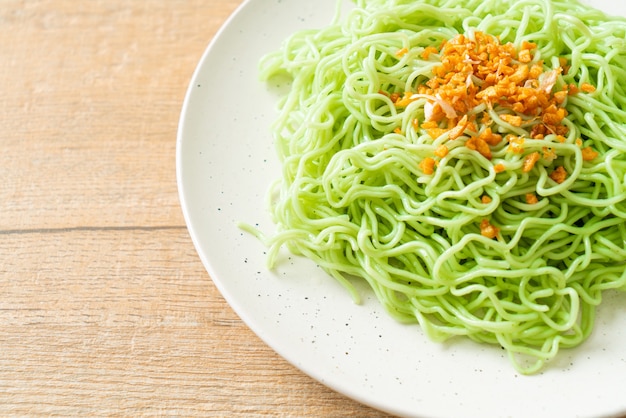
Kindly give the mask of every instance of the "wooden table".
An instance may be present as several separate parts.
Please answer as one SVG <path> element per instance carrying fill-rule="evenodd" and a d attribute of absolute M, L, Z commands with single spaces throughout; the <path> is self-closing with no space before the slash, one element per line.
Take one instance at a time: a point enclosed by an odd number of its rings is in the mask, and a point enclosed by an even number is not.
<path fill-rule="evenodd" d="M 0 163 L 0 415 L 125 416 L 149 415 L 256 416 L 379 416 L 384 415 L 331 391 L 294 368 L 258 339 L 226 304 L 203 267 L 190 240 L 179 205 L 175 176 L 175 147 L 177 124 L 186 88 L 198 60 L 214 34 L 242 0 L 23 0 L 3 0 L 0 4 L 0 134 L 3 148 Z"/>

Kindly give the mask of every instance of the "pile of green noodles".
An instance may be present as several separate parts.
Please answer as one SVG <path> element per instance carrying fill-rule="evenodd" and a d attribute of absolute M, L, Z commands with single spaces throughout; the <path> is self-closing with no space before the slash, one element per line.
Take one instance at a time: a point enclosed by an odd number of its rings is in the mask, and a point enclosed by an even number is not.
<path fill-rule="evenodd" d="M 269 204 L 278 231 L 267 236 L 257 233 L 270 247 L 270 265 L 274 265 L 280 247 L 309 258 L 346 286 L 358 301 L 352 280 L 366 280 L 388 312 L 400 322 L 417 322 L 429 337 L 439 342 L 456 335 L 503 347 L 520 373 L 536 373 L 563 347 L 577 346 L 589 336 L 603 291 L 626 288 L 626 19 L 608 17 L 599 11 L 570 0 L 356 0 L 356 6 L 320 30 L 303 30 L 286 39 L 281 49 L 265 57 L 260 64 L 263 80 L 287 74 L 292 81 L 289 93 L 280 101 L 280 114 L 275 125 L 276 144 L 282 167 L 282 177 L 272 190 Z M 417 167 L 440 143 L 412 125 L 413 119 L 424 120 L 424 101 L 417 101 L 405 108 L 397 108 L 384 93 L 415 91 L 418 85 L 427 81 L 436 62 L 421 59 L 422 49 L 471 31 L 481 31 L 518 46 L 525 40 L 536 43 L 535 60 L 544 60 L 546 69 L 558 67 L 560 57 L 567 58 L 570 69 L 556 81 L 555 91 L 567 84 L 589 83 L 598 88 L 594 93 L 571 95 L 567 102 L 569 135 L 563 144 L 549 135 L 543 140 L 526 140 L 526 154 L 550 145 L 559 156 L 552 166 L 563 165 L 570 176 L 560 185 L 549 179 L 550 167 L 539 162 L 528 174 L 520 169 L 524 155 L 508 152 L 505 145 L 494 147 L 492 162 L 466 147 L 454 147 L 429 176 Z M 479 227 L 482 218 L 501 229 L 498 239 L 482 237 Z M 578 138 L 600 154 L 593 162 L 582 161 Z M 530 132 L 503 124 L 493 131 L 530 137 Z M 530 206 L 523 196 L 535 192 L 540 202 Z M 503 161 L 509 169 L 497 175 L 492 166 Z M 401 57 L 395 54 L 404 47 L 410 51 Z M 480 202 L 484 194 L 492 199 L 490 203 Z"/>

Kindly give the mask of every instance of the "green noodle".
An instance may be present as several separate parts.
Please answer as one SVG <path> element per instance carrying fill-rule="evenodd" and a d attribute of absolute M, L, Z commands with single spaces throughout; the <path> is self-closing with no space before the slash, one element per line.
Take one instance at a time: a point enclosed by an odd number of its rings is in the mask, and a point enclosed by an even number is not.
<path fill-rule="evenodd" d="M 460 334 L 476 341 L 501 345 L 521 373 L 536 373 L 563 347 L 577 346 L 588 337 L 594 324 L 594 312 L 606 289 L 626 289 L 626 73 L 626 21 L 570 0 L 355 0 L 357 6 L 322 29 L 301 31 L 288 38 L 281 49 L 263 58 L 261 69 L 264 80 L 285 73 L 292 79 L 290 91 L 280 102 L 280 115 L 275 125 L 276 143 L 283 174 L 270 195 L 270 208 L 278 230 L 269 237 L 256 232 L 270 247 L 270 266 L 281 247 L 313 260 L 349 289 L 355 299 L 359 297 L 351 283 L 358 278 L 366 280 L 385 309 L 400 322 L 417 322 L 429 337 L 439 342 Z M 383 92 L 412 92 L 431 77 L 434 63 L 419 56 L 425 47 L 436 46 L 456 35 L 481 31 L 518 46 L 525 40 L 538 44 L 534 59 L 544 60 L 546 68 L 558 67 L 559 57 L 568 59 L 569 71 L 559 77 L 555 87 L 588 83 L 598 88 L 594 93 L 569 96 L 566 106 L 569 131 L 565 143 L 556 142 L 553 135 L 525 141 L 525 154 L 550 146 L 569 175 L 561 185 L 551 180 L 548 164 L 537 164 L 528 174 L 520 170 L 525 156 L 508 152 L 504 146 L 494 146 L 492 162 L 466 147 L 454 146 L 431 175 L 424 174 L 418 166 L 445 138 L 434 138 L 411 126 L 412 119 L 424 119 L 424 100 L 417 100 L 405 108 L 397 108 Z M 500 132 L 531 137 L 524 128 L 511 126 L 491 111 Z M 484 217 L 501 230 L 496 240 L 481 235 L 479 225 Z M 577 138 L 600 153 L 594 161 L 583 161 Z M 523 197 L 534 191 L 540 202 L 530 206 Z M 502 162 L 510 169 L 496 174 L 495 162 Z M 400 57 L 395 53 L 403 47 L 409 52 Z M 481 201 L 483 194 L 492 198 L 488 204 Z"/>

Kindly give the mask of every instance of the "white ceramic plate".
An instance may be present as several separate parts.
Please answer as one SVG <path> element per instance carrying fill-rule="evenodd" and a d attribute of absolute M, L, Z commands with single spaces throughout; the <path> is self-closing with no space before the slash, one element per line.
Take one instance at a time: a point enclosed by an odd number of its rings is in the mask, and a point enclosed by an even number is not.
<path fill-rule="evenodd" d="M 191 236 L 206 269 L 228 302 L 253 331 L 281 355 L 304 372 L 335 390 L 372 407 L 398 415 L 429 417 L 580 417 L 614 416 L 626 412 L 626 297 L 612 294 L 600 310 L 595 332 L 581 348 L 560 352 L 557 359 L 541 374 L 529 377 L 517 375 L 501 349 L 459 340 L 445 345 L 427 340 L 417 326 L 400 325 L 386 315 L 368 290 L 363 287 L 364 303 L 357 306 L 337 283 L 307 260 L 286 256 L 276 272 L 266 270 L 265 248 L 253 237 L 240 231 L 235 224 L 240 221 L 256 224 L 265 232 L 273 229 L 264 204 L 267 187 L 280 174 L 268 125 L 275 118 L 276 94 L 258 80 L 257 63 L 263 54 L 277 49 L 284 38 L 298 29 L 322 27 L 331 21 L 336 0 L 249 0 L 229 19 L 202 57 L 191 82 L 182 111 L 177 144 L 177 171 L 181 202 Z M 626 4 L 612 0 L 595 0 L 593 4 L 609 12 L 626 15 Z"/>

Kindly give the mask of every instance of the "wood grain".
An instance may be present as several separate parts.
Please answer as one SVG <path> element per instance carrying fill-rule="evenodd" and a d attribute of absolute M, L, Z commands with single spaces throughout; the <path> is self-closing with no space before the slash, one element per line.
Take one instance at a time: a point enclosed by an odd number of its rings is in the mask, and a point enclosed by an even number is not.
<path fill-rule="evenodd" d="M 271 350 L 246 327 L 224 301 L 201 264 L 189 238 L 179 206 L 175 175 L 175 140 L 180 109 L 189 79 L 201 54 L 222 23 L 239 4 L 239 0 L 95 0 L 79 2 L 72 0 L 5 0 L 0 3 L 0 133 L 3 148 L 0 157 L 0 375 L 0 415 L 119 416 L 381 416 L 385 415 L 339 395 L 301 373 Z"/>

